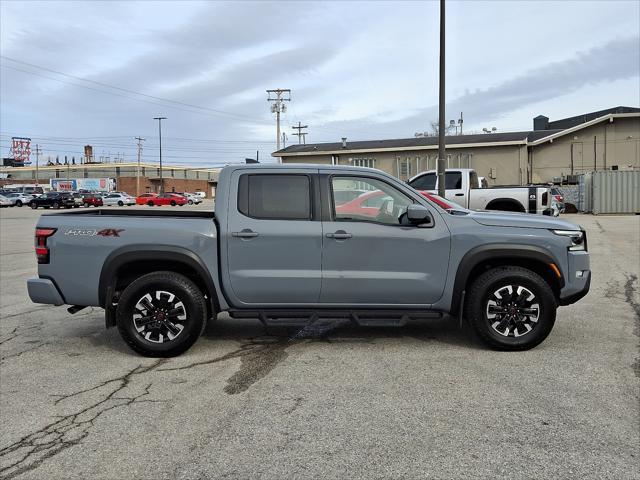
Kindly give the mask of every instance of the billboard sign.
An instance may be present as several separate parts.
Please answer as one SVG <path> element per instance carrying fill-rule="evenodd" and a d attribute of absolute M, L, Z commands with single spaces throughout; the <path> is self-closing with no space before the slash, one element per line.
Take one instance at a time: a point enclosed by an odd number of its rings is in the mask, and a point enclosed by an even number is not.
<path fill-rule="evenodd" d="M 77 190 L 82 189 L 100 191 L 112 191 L 116 189 L 116 181 L 112 178 L 82 178 L 78 179 L 50 179 L 50 185 L 52 190 L 63 191 Z"/>
<path fill-rule="evenodd" d="M 11 151 L 13 155 L 14 163 L 18 166 L 26 165 L 30 164 L 31 142 L 31 138 L 17 137 L 12 137 L 11 142 Z"/>

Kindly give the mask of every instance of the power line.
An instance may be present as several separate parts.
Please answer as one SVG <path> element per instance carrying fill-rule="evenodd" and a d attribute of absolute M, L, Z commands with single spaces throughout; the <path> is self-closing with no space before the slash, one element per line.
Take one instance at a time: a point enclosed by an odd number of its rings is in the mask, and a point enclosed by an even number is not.
<path fill-rule="evenodd" d="M 0 54 L 0 58 L 30 67 L 46 71 L 77 80 L 112 89 L 152 99 L 192 108 L 199 109 L 225 116 L 229 116 L 260 123 L 265 123 L 265 120 L 258 120 L 255 118 L 221 110 L 192 104 L 156 96 L 97 81 L 88 79 L 63 72 L 9 57 Z M 18 70 L 24 72 L 38 75 L 37 73 L 24 70 Z M 6 65 L 2 65 L 15 70 L 19 69 Z M 110 92 L 99 90 L 105 93 L 110 93 L 114 94 L 114 92 Z M 71 85 L 82 86 L 83 85 L 73 84 Z M 55 78 L 47 77 L 55 80 Z"/>

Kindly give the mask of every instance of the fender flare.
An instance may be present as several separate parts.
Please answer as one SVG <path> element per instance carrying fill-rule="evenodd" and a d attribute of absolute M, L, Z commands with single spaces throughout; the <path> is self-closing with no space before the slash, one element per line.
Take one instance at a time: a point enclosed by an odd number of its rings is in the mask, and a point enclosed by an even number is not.
<path fill-rule="evenodd" d="M 457 315 L 460 305 L 459 299 L 463 297 L 469 277 L 474 268 L 483 262 L 493 259 L 505 260 L 506 259 L 531 260 L 548 265 L 553 262 L 556 266 L 560 265 L 551 252 L 540 247 L 528 245 L 506 244 L 490 244 L 478 246 L 472 249 L 465 254 L 459 263 L 455 278 L 451 300 L 451 315 Z M 563 288 L 565 283 L 563 278 L 558 279 L 560 288 Z"/>
<path fill-rule="evenodd" d="M 99 278 L 99 303 L 101 307 L 105 308 L 108 289 L 113 289 L 117 271 L 127 263 L 146 260 L 161 261 L 165 260 L 184 264 L 194 270 L 202 280 L 206 288 L 205 294 L 209 297 L 212 308 L 219 312 L 219 305 L 216 288 L 210 273 L 204 263 L 198 255 L 186 248 L 166 245 L 135 244 L 123 247 L 113 251 L 105 260 Z"/>

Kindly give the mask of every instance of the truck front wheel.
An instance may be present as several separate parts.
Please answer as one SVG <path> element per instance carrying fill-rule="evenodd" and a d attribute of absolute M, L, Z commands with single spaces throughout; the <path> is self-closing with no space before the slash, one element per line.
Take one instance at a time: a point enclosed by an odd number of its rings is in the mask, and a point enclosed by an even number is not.
<path fill-rule="evenodd" d="M 544 279 L 534 272 L 523 267 L 508 266 L 490 269 L 474 280 L 468 292 L 465 304 L 465 316 L 481 340 L 492 348 L 500 350 L 525 350 L 533 348 L 545 340 L 551 331 L 555 322 L 557 305 L 553 292 Z"/>
<path fill-rule="evenodd" d="M 182 275 L 167 271 L 160 271 L 141 276 L 125 288 L 118 302 L 116 313 L 116 321 L 119 332 L 130 348 L 142 355 L 150 357 L 170 357 L 179 355 L 191 347 L 202 333 L 206 325 L 207 311 L 206 301 L 201 291 L 191 280 Z"/>

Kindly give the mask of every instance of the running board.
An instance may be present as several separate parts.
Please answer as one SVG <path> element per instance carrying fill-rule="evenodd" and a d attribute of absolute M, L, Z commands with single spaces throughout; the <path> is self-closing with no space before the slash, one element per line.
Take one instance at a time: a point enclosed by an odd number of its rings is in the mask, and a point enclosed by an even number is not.
<path fill-rule="evenodd" d="M 442 313 L 433 311 L 382 310 L 320 310 L 316 311 L 308 310 L 228 310 L 229 315 L 233 318 L 258 318 L 265 326 L 298 327 L 302 327 L 312 324 L 319 326 L 332 324 L 338 319 L 344 319 L 358 326 L 371 327 L 388 327 L 392 326 L 399 327 L 404 326 L 408 320 L 427 319 L 437 319 L 442 318 Z"/>

